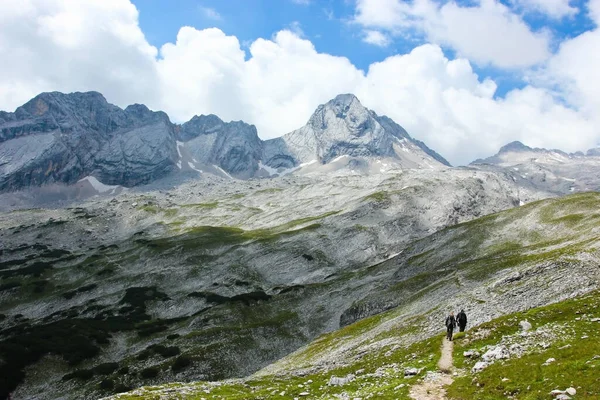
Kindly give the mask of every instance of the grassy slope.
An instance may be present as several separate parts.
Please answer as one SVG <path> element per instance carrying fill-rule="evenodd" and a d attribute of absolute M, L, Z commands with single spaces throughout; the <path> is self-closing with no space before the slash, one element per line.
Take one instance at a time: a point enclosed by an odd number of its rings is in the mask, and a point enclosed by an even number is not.
<path fill-rule="evenodd" d="M 505 316 L 481 325 L 467 333 L 464 338 L 456 341 L 455 352 L 455 366 L 465 368 L 466 374 L 455 380 L 449 389 L 449 398 L 454 399 L 504 399 L 511 395 L 523 399 L 551 398 L 547 394 L 554 389 L 564 390 L 569 387 L 574 387 L 577 391 L 576 399 L 600 399 L 600 344 L 599 338 L 600 321 L 593 320 L 600 317 L 600 292 L 596 292 L 547 306 Z M 504 338 L 505 342 L 521 343 L 526 340 L 519 333 L 518 322 L 527 319 L 533 326 L 532 335 L 536 344 L 519 358 L 515 357 L 497 362 L 477 374 L 469 371 L 478 359 L 465 358 L 462 353 L 466 350 L 478 350 L 482 354 L 485 346 L 497 344 Z M 550 358 L 556 358 L 555 362 L 543 365 Z"/>
<path fill-rule="evenodd" d="M 600 345 L 597 333 L 600 322 L 591 320 L 600 316 L 600 292 L 596 291 L 578 298 L 505 316 L 481 325 L 467 332 L 455 345 L 455 363 L 460 375 L 448 389 L 448 399 L 505 399 L 509 396 L 516 396 L 520 399 L 533 399 L 546 398 L 550 390 L 576 387 L 578 399 L 597 399 L 600 394 Z M 306 375 L 265 376 L 244 381 L 227 381 L 218 383 L 174 384 L 145 388 L 131 393 L 118 395 L 118 399 L 157 399 L 166 393 L 178 393 L 176 398 L 191 399 L 211 398 L 238 399 L 266 399 L 276 397 L 282 392 L 291 398 L 308 391 L 311 398 L 332 398 L 337 394 L 345 393 L 351 398 L 372 395 L 379 399 L 406 399 L 411 386 L 428 371 L 436 370 L 441 334 L 405 347 L 381 348 L 373 352 L 367 352 L 347 365 Z M 476 361 L 461 356 L 464 350 L 479 350 L 482 354 L 487 346 L 499 344 L 503 338 L 518 336 L 518 322 L 526 318 L 534 326 L 530 336 L 536 344 L 521 357 L 499 361 L 479 373 L 471 373 L 470 369 Z M 388 315 L 371 317 L 323 337 L 309 346 L 308 351 L 325 351 L 340 338 L 355 336 L 375 326 L 393 315 L 393 311 Z M 341 387 L 326 385 L 331 376 L 344 376 L 364 369 L 354 381 Z M 403 377 L 406 367 L 417 367 L 424 369 L 415 377 Z M 399 330 L 388 334 L 400 337 L 406 335 L 407 331 Z M 544 367 L 544 361 L 552 356 L 557 361 Z M 557 335 L 545 336 L 541 333 L 553 332 Z M 542 343 L 550 344 L 548 348 L 541 347 Z"/>
<path fill-rule="evenodd" d="M 157 398 L 164 389 L 174 389 L 183 398 L 207 398 L 205 390 L 209 390 L 212 398 L 269 398 L 284 391 L 291 397 L 307 390 L 314 397 L 328 398 L 343 392 L 352 397 L 363 397 L 371 394 L 377 398 L 407 398 L 409 387 L 417 379 L 403 377 L 404 368 L 411 367 L 425 368 L 418 376 L 423 376 L 427 370 L 434 370 L 439 353 L 440 335 L 421 340 L 424 315 L 406 319 L 404 306 L 425 297 L 433 290 L 446 283 L 429 279 L 431 274 L 440 269 L 450 270 L 471 281 L 489 282 L 498 271 L 569 259 L 594 252 L 598 245 L 597 222 L 600 217 L 600 194 L 590 193 L 535 203 L 449 228 L 415 243 L 407 251 L 407 266 L 421 268 L 423 279 L 412 278 L 407 301 L 398 308 L 361 320 L 338 331 L 323 335 L 308 346 L 278 362 L 279 367 L 257 375 L 249 380 L 213 384 L 201 383 L 190 385 L 172 384 L 123 395 L 119 398 Z M 473 362 L 461 356 L 463 348 L 478 348 L 500 341 L 503 335 L 515 334 L 519 319 L 527 318 L 537 327 L 549 324 L 565 334 L 547 349 L 493 365 L 478 375 L 475 382 L 469 372 L 464 377 L 457 379 L 449 390 L 449 395 L 456 399 L 485 398 L 505 398 L 509 395 L 520 393 L 519 398 L 537 398 L 553 389 L 564 389 L 569 386 L 580 386 L 578 398 L 596 398 L 600 389 L 595 367 L 599 362 L 592 358 L 600 353 L 597 343 L 597 322 L 593 323 L 588 319 L 598 316 L 599 294 L 595 294 L 522 313 L 511 314 L 483 325 L 470 333 L 457 347 L 457 364 L 468 372 Z M 362 369 L 363 373 L 352 383 L 343 387 L 326 385 L 331 376 L 342 376 Z M 343 355 L 338 364 L 319 365 L 328 355 L 336 352 Z M 558 360 L 556 364 L 541 369 L 540 364 L 551 356 Z M 491 328 L 491 335 L 477 339 L 473 335 Z M 394 283 L 389 290 L 407 290 L 406 285 Z M 562 340 L 572 346 L 560 350 Z M 577 310 L 586 317 L 576 321 Z M 560 372 L 564 367 L 569 373 Z"/>

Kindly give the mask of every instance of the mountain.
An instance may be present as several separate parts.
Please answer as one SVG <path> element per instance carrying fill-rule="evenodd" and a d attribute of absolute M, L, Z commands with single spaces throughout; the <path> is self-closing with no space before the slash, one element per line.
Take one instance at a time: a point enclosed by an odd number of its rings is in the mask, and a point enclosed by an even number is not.
<path fill-rule="evenodd" d="M 381 117 L 364 107 L 353 94 L 343 94 L 318 107 L 305 126 L 278 138 L 266 141 L 263 162 L 267 166 L 274 168 L 291 168 L 314 161 L 324 165 L 344 156 L 366 158 L 387 158 L 394 161 L 402 168 L 426 168 L 450 165 L 444 158 L 427 147 L 424 143 L 413 140 L 403 128 L 387 117 Z"/>
<path fill-rule="evenodd" d="M 585 154 L 581 152 L 573 153 L 568 153 L 558 150 L 551 150 L 540 148 L 532 148 L 517 141 L 503 146 L 495 156 L 477 160 L 470 164 L 471 167 L 510 175 L 514 181 L 518 181 L 522 185 L 532 185 L 542 190 L 559 194 L 600 190 L 600 153 L 595 149 L 590 150 Z"/>
<path fill-rule="evenodd" d="M 172 124 L 165 113 L 151 111 L 143 105 L 131 105 L 123 110 L 108 103 L 101 94 L 94 92 L 65 94 L 53 92 L 39 95 L 12 113 L 0 112 L 0 193 L 31 187 L 58 183 L 71 185 L 86 177 L 92 176 L 103 184 L 130 187 L 151 182 L 180 172 L 211 173 L 219 176 L 243 179 L 279 175 L 300 168 L 304 163 L 316 162 L 322 166 L 345 156 L 373 162 L 385 158 L 397 168 L 431 168 L 450 165 L 445 159 L 422 143 L 411 138 L 406 131 L 387 117 L 380 117 L 362 106 L 354 95 L 341 95 L 319 107 L 304 127 L 280 138 L 264 141 L 259 138 L 255 127 L 241 121 L 225 122 L 214 115 L 196 116 L 184 124 Z"/>
<path fill-rule="evenodd" d="M 41 94 L 19 108 L 13 113 L 0 112 L 0 191 L 7 191 L 56 182 L 72 184 L 86 176 L 93 175 L 103 183 L 130 186 L 146 183 L 171 172 L 177 160 L 177 154 L 173 127 L 165 113 L 149 111 L 144 105 L 132 105 L 123 110 L 108 103 L 101 94 L 94 92 L 65 94 L 55 92 Z"/>

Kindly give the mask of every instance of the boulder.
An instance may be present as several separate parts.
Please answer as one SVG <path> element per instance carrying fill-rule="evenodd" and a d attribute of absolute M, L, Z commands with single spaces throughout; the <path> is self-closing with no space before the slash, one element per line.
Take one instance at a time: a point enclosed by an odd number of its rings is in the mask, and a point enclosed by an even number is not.
<path fill-rule="evenodd" d="M 342 386 L 354 380 L 355 379 L 355 375 L 353 374 L 349 374 L 345 377 L 341 377 L 331 376 L 329 381 L 328 384 L 330 386 Z"/>
<path fill-rule="evenodd" d="M 519 324 L 520 327 L 523 332 L 526 332 L 532 329 L 532 327 L 531 323 L 526 320 L 522 320 L 524 321 L 520 321 Z"/>
<path fill-rule="evenodd" d="M 472 369 L 472 372 L 479 372 L 488 367 L 489 365 L 490 364 L 484 361 L 480 361 L 476 363 Z"/>

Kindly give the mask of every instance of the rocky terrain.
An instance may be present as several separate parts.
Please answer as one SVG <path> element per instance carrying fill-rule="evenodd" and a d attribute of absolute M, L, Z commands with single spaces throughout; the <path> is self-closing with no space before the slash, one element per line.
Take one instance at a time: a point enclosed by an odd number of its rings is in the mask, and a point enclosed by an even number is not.
<path fill-rule="evenodd" d="M 406 265 L 419 266 L 423 272 L 410 279 L 383 281 L 371 293 L 387 291 L 401 298 L 392 309 L 361 320 L 336 331 L 321 336 L 310 344 L 245 379 L 213 382 L 180 383 L 144 388 L 113 397 L 117 399 L 210 398 L 216 399 L 321 398 L 441 399 L 572 398 L 594 399 L 600 395 L 600 382 L 596 371 L 600 358 L 597 336 L 600 303 L 599 286 L 597 210 L 600 200 L 596 193 L 534 203 L 444 229 L 415 243 L 410 256 L 399 256 L 371 268 L 372 276 L 390 269 L 397 275 L 406 269 Z M 452 366 L 449 374 L 438 370 L 443 333 L 443 320 L 448 311 L 464 308 L 469 318 L 467 334 L 456 334 Z M 443 390 L 436 390 L 440 381 L 446 386 Z M 383 296 L 371 296 L 369 302 Z M 439 397 L 427 397 L 434 391 Z"/>
<path fill-rule="evenodd" d="M 394 277 L 394 268 L 374 275 L 370 267 L 403 251 L 409 243 L 447 226 L 547 196 L 539 192 L 516 187 L 512 180 L 481 171 L 443 169 L 436 172 L 421 170 L 366 176 L 339 171 L 336 176 L 291 176 L 274 180 L 189 182 L 168 191 L 129 191 L 116 195 L 92 199 L 71 208 L 19 210 L 0 214 L 2 246 L 0 309 L 4 355 L 10 362 L 3 371 L 11 385 L 25 380 L 15 393 L 15 397 L 55 398 L 70 392 L 74 398 L 95 397 L 104 392 L 97 387 L 103 375 L 85 381 L 69 378 L 74 370 L 89 370 L 108 363 L 112 373 L 123 368 L 122 381 L 107 390 L 121 390 L 147 383 L 175 380 L 218 379 L 249 374 L 328 331 L 391 306 L 382 301 L 357 312 L 355 303 L 367 298 L 374 288 Z M 168 367 L 178 358 L 184 366 L 179 370 Z"/>
<path fill-rule="evenodd" d="M 564 194 L 585 191 L 598 191 L 600 187 L 600 176 L 597 172 L 600 165 L 600 159 L 598 149 L 588 150 L 586 154 L 579 152 L 569 154 L 559 150 L 551 150 L 529 147 L 519 142 L 514 142 L 506 145 L 494 156 L 481 160 L 474 161 L 471 165 L 476 168 L 509 174 L 516 181 L 526 181 L 541 189 L 560 194 Z"/>

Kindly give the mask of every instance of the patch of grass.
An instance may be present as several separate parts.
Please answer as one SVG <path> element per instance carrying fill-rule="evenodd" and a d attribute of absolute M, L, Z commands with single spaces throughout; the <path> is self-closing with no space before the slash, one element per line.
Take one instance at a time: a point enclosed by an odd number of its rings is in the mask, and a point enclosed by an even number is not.
<path fill-rule="evenodd" d="M 153 205 L 144 205 L 138 207 L 139 210 L 144 211 L 151 214 L 157 214 L 160 210 L 161 209 L 157 206 Z"/>
<path fill-rule="evenodd" d="M 598 372 L 600 361 L 596 356 L 600 354 L 600 343 L 594 335 L 598 328 L 598 323 L 590 320 L 600 316 L 600 292 L 593 292 L 588 295 L 520 313 L 511 314 L 481 325 L 467 333 L 463 339 L 455 342 L 455 364 L 469 371 L 476 360 L 467 359 L 461 354 L 468 349 L 480 349 L 487 345 L 494 345 L 500 342 L 503 336 L 517 334 L 519 320 L 527 320 L 533 325 L 533 329 L 552 326 L 554 330 L 560 329 L 568 333 L 557 332 L 556 342 L 546 349 L 540 347 L 522 356 L 496 362 L 479 373 L 469 373 L 463 377 L 457 378 L 448 389 L 449 398 L 457 400 L 478 398 L 487 399 L 505 399 L 508 395 L 524 399 L 550 398 L 549 392 L 554 389 L 577 388 L 576 398 L 587 399 L 600 398 L 600 376 Z M 545 365 L 546 359 L 555 358 L 555 362 Z"/>
<path fill-rule="evenodd" d="M 363 197 L 363 201 L 369 201 L 382 202 L 390 200 L 390 193 L 386 191 L 378 191 Z"/>
<path fill-rule="evenodd" d="M 218 207 L 219 206 L 219 202 L 217 201 L 213 201 L 215 202 L 198 203 L 194 203 L 181 205 L 182 208 L 188 208 L 207 209 L 214 209 Z"/>
<path fill-rule="evenodd" d="M 269 194 L 278 193 L 283 191 L 283 189 L 279 188 L 268 188 L 266 189 L 262 189 L 255 192 L 255 194 Z"/>

